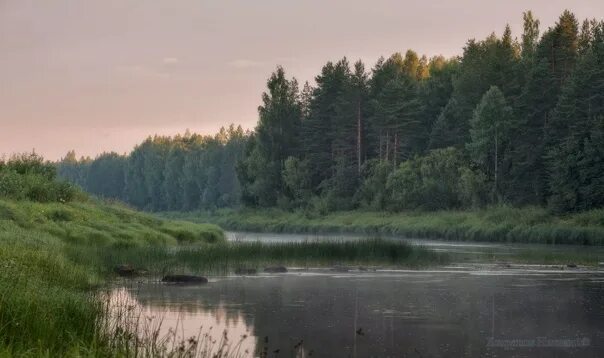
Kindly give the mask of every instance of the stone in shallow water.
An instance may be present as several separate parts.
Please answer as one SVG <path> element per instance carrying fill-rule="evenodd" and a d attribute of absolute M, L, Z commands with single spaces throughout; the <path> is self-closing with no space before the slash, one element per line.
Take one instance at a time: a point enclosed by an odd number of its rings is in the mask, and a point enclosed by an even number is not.
<path fill-rule="evenodd" d="M 271 267 L 266 267 L 264 270 L 264 272 L 271 273 L 285 273 L 288 271 L 286 267 L 282 266 L 273 266 Z"/>
<path fill-rule="evenodd" d="M 207 278 L 201 276 L 185 275 L 167 275 L 163 277 L 162 282 L 171 283 L 184 283 L 201 284 L 206 283 L 208 282 Z"/>
<path fill-rule="evenodd" d="M 114 268 L 114 272 L 118 275 L 124 277 L 130 277 L 135 275 L 136 271 L 131 265 L 127 264 L 122 264 L 124 265 L 119 265 Z"/>

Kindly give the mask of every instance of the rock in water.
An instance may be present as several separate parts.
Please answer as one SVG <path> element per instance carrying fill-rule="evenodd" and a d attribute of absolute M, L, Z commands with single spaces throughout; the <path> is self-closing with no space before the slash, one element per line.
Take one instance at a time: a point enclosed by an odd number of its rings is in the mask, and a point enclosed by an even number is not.
<path fill-rule="evenodd" d="M 123 264 L 125 265 L 119 265 L 114 268 L 114 272 L 118 275 L 124 277 L 131 277 L 135 275 L 136 271 L 132 266 L 128 264 Z"/>
<path fill-rule="evenodd" d="M 200 276 L 186 275 L 167 275 L 162 278 L 162 282 L 171 283 L 183 283 L 200 284 L 207 283 L 208 279 L 204 277 Z"/>
<path fill-rule="evenodd" d="M 266 267 L 264 270 L 264 272 L 271 273 L 285 273 L 288 271 L 286 267 L 282 266 L 274 266 L 272 267 Z"/>
<path fill-rule="evenodd" d="M 566 265 L 568 266 L 566 267 L 571 268 L 577 268 L 577 265 L 574 263 L 570 263 Z"/>

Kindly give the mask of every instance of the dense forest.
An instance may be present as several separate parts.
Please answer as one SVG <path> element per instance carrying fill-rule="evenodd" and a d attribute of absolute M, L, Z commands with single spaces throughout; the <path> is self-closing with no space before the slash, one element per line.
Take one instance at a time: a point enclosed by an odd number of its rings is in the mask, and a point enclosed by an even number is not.
<path fill-rule="evenodd" d="M 240 187 L 235 170 L 237 162 L 242 159 L 249 133 L 244 132 L 242 128 L 231 125 L 228 129 L 222 128 L 215 136 L 204 136 L 187 133 L 173 137 L 159 136 L 149 137 L 128 155 L 120 155 L 116 153 L 104 153 L 94 159 L 86 158 L 77 159 L 75 153 L 71 150 L 58 164 L 58 173 L 60 177 L 78 185 L 87 191 L 101 197 L 121 200 L 138 208 L 152 211 L 209 209 L 240 205 Z"/>
<path fill-rule="evenodd" d="M 539 23 L 530 11 L 524 14 L 524 29 L 520 38 L 514 38 L 508 25 L 501 36 L 492 34 L 483 40 L 468 40 L 461 56 L 452 58 L 420 56 L 412 50 L 380 59 L 369 71 L 361 61 L 350 63 L 346 58 L 325 64 L 313 83 L 301 86 L 280 67 L 270 76 L 260 107 L 257 127 L 251 134 L 232 126 L 213 137 L 194 135 L 149 138 L 127 155 L 104 154 L 94 159 L 77 159 L 72 151 L 58 165 L 59 175 L 102 197 L 115 198 L 148 210 L 190 210 L 234 206 L 298 208 L 322 212 L 360 208 L 375 210 L 431 210 L 468 208 L 496 204 L 523 205 L 547 205 L 557 211 L 578 211 L 604 206 L 604 21 L 589 20 L 580 23 L 572 12 L 564 11 L 554 26 L 541 33 Z"/>

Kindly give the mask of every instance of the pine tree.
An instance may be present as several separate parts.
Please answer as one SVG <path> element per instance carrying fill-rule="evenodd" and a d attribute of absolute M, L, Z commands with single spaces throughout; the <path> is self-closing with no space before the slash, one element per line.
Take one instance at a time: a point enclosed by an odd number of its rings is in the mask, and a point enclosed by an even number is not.
<path fill-rule="evenodd" d="M 342 147 L 351 148 L 355 145 L 356 131 L 356 109 L 346 105 L 344 98 L 350 89 L 350 79 L 351 75 L 347 59 L 344 59 L 335 63 L 329 62 L 323 67 L 320 75 L 315 78 L 316 83 L 311 100 L 309 117 L 303 122 L 302 133 L 302 138 L 305 158 L 309 160 L 313 187 L 317 188 L 323 181 L 331 177 L 334 173 L 334 165 L 338 152 L 342 151 Z M 339 138 L 339 133 L 344 133 L 344 138 Z M 343 113 L 346 109 L 350 113 Z M 354 158 L 354 151 L 351 157 Z"/>
<path fill-rule="evenodd" d="M 285 161 L 288 157 L 298 154 L 299 148 L 298 141 L 302 115 L 297 83 L 296 79 L 288 80 L 282 67 L 278 67 L 267 82 L 268 91 L 262 94 L 262 105 L 258 108 L 259 114 L 259 120 L 254 136 L 251 140 L 255 141 L 248 157 L 244 159 L 248 163 L 243 163 L 239 170 L 240 180 L 245 188 L 246 195 L 255 197 L 254 201 L 260 205 L 265 206 L 275 205 L 279 197 L 283 192 L 283 184 L 281 174 L 283 170 Z"/>

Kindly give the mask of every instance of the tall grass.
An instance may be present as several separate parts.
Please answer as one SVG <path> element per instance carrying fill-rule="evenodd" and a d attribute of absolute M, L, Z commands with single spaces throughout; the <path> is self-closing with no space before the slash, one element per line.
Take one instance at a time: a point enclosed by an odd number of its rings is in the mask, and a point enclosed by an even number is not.
<path fill-rule="evenodd" d="M 275 243 L 248 242 L 238 243 L 225 242 L 211 245 L 194 245 L 168 249 L 156 246 L 149 246 L 126 248 L 117 251 L 104 248 L 76 249 L 73 254 L 75 261 L 94 263 L 95 266 L 110 268 L 123 263 L 127 263 L 139 269 L 143 269 L 151 275 L 159 276 L 170 273 L 221 274 L 229 273 L 241 268 L 252 268 L 261 269 L 266 266 L 275 265 L 289 265 L 307 267 L 343 265 L 383 265 L 407 267 L 423 267 L 449 263 L 449 256 L 398 241 L 373 239 L 350 242 L 309 242 Z"/>
<path fill-rule="evenodd" d="M 122 249 L 148 246 L 173 247 L 181 243 L 192 245 L 223 241 L 224 236 L 221 230 L 213 225 L 200 225 L 187 222 L 171 222 L 135 212 L 124 207 L 104 204 L 93 200 L 65 203 L 43 203 L 24 201 L 0 200 L 0 356 L 87 356 L 92 355 L 111 356 L 107 342 L 97 330 L 97 323 L 103 319 L 103 308 L 94 292 L 103 282 L 109 269 L 96 265 L 96 261 L 80 259 L 87 250 L 104 248 L 108 252 L 118 252 Z"/>
<path fill-rule="evenodd" d="M 501 206 L 472 211 L 406 212 L 400 213 L 352 211 L 330 213 L 326 215 L 317 216 L 302 212 L 287 212 L 274 209 L 258 210 L 247 209 L 241 210 L 225 210 L 213 212 L 175 213 L 163 213 L 165 217 L 182 219 L 197 222 L 212 222 L 226 229 L 259 232 L 321 233 L 354 233 L 372 235 L 397 235 L 409 237 L 465 241 L 586 245 L 604 245 L 604 210 L 600 209 L 577 214 L 556 215 L 543 208 L 536 207 L 516 208 Z"/>

